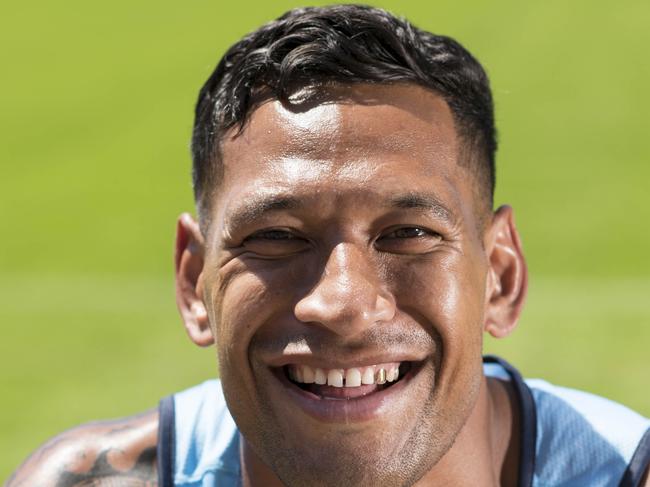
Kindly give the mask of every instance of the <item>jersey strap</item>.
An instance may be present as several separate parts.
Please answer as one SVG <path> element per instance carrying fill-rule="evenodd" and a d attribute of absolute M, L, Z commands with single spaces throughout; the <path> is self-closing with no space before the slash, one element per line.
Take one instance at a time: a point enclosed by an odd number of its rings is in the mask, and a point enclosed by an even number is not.
<path fill-rule="evenodd" d="M 496 356 L 487 355 L 483 357 L 484 371 L 486 375 L 510 381 L 512 385 L 519 404 L 521 428 L 520 433 L 520 445 L 518 487 L 532 487 L 535 469 L 537 429 L 537 413 L 534 399 L 530 390 L 518 371 L 504 359 Z"/>
<path fill-rule="evenodd" d="M 640 487 L 644 473 L 650 468 L 650 427 L 644 435 L 635 452 L 630 463 L 625 472 L 619 487 Z"/>
<path fill-rule="evenodd" d="M 173 396 L 168 396 L 159 401 L 159 420 L 158 431 L 157 454 L 158 476 L 158 485 L 161 487 L 174 487 L 173 469 L 175 462 L 174 456 L 176 443 L 175 438 L 175 417 Z"/>

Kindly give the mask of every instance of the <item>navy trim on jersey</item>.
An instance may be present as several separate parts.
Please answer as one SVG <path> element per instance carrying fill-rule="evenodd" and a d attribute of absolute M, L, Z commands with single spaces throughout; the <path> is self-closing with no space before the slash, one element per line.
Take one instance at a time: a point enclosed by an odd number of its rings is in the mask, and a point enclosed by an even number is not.
<path fill-rule="evenodd" d="M 520 449 L 518 483 L 518 487 L 532 487 L 535 468 L 537 431 L 537 416 L 535 403 L 531 391 L 517 370 L 506 361 L 498 357 L 490 355 L 483 356 L 483 363 L 496 363 L 502 366 L 510 376 L 514 390 L 518 400 L 520 411 Z"/>
<path fill-rule="evenodd" d="M 174 487 L 175 443 L 175 415 L 174 400 L 173 396 L 168 396 L 159 401 L 159 420 L 158 431 L 157 454 L 158 476 L 158 485 L 161 487 Z"/>
<path fill-rule="evenodd" d="M 648 429 L 642 438 L 623 476 L 619 487 L 640 487 L 643 475 L 650 466 L 650 429 Z"/>

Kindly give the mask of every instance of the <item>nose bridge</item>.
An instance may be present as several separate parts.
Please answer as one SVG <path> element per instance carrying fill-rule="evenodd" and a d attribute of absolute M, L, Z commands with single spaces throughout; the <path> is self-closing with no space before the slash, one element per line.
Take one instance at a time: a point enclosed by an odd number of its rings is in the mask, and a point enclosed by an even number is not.
<path fill-rule="evenodd" d="M 352 243 L 342 242 L 333 247 L 327 258 L 319 281 L 307 295 L 297 303 L 295 310 L 296 316 L 302 322 L 317 322 L 341 335 L 352 335 L 360 332 L 367 327 L 377 322 L 390 320 L 394 315 L 394 300 L 385 288 L 376 266 L 368 250 Z"/>
<path fill-rule="evenodd" d="M 327 287 L 334 286 L 333 291 L 341 294 L 340 298 L 351 297 L 355 291 L 361 283 L 356 281 L 369 280 L 371 271 L 365 257 L 354 245 L 345 243 L 340 243 L 333 248 L 326 262 L 321 280 L 319 284 Z"/>

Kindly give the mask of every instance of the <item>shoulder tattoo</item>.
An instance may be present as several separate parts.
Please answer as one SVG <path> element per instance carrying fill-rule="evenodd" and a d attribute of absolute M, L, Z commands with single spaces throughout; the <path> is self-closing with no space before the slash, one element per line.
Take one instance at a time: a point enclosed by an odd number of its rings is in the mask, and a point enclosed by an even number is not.
<path fill-rule="evenodd" d="M 132 417 L 112 421 L 93 423 L 81 426 L 63 433 L 49 441 L 36 451 L 21 465 L 7 482 L 5 487 L 24 487 L 36 485 L 51 485 L 57 487 L 151 487 L 158 486 L 156 452 L 158 415 L 156 410 Z"/>

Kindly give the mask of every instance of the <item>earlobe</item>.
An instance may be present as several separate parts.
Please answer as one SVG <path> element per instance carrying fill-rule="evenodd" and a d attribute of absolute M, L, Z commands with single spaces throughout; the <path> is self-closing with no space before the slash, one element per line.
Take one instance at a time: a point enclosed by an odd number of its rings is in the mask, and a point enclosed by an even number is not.
<path fill-rule="evenodd" d="M 213 344 L 214 340 L 205 305 L 202 298 L 202 274 L 204 259 L 204 241 L 197 222 L 188 214 L 184 213 L 178 218 L 177 227 L 175 257 L 176 297 L 177 305 L 186 330 L 191 340 L 196 344 L 203 347 Z"/>
<path fill-rule="evenodd" d="M 520 239 L 514 222 L 513 209 L 508 206 L 502 206 L 495 213 L 488 234 L 486 249 L 488 254 L 489 264 L 486 292 L 486 301 L 485 330 L 496 338 L 501 338 L 510 334 L 515 328 L 523 306 L 527 292 L 527 269 L 525 259 L 522 251 Z"/>

